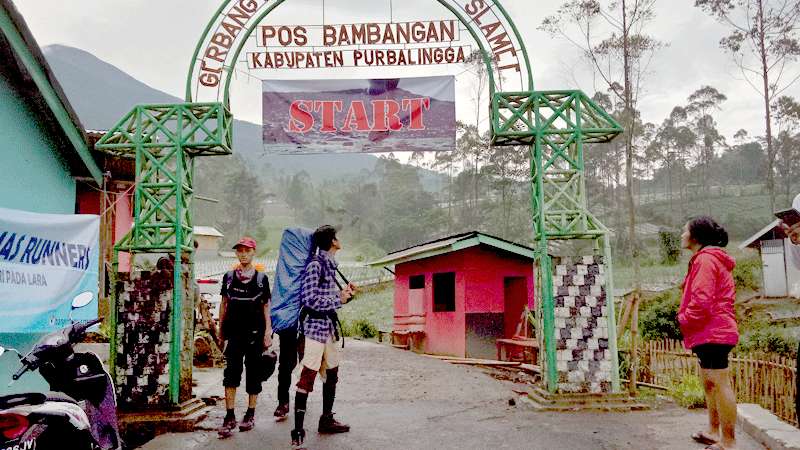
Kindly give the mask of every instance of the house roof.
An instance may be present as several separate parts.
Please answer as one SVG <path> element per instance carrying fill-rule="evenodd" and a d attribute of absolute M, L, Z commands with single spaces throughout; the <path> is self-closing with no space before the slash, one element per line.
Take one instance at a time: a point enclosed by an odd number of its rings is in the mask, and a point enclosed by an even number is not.
<path fill-rule="evenodd" d="M 225 236 L 214 227 L 204 226 L 193 226 L 193 232 L 195 235 L 206 236 L 219 237 L 221 238 Z"/>
<path fill-rule="evenodd" d="M 776 219 L 742 243 L 739 247 L 741 250 L 749 247 L 756 248 L 759 242 L 766 239 L 784 239 L 786 236 L 782 229 L 778 226 L 781 221 Z"/>
<path fill-rule="evenodd" d="M 30 104 L 32 109 L 41 119 L 43 126 L 53 131 L 56 149 L 64 159 L 74 176 L 91 176 L 97 184 L 102 184 L 103 174 L 88 149 L 87 139 L 79 120 L 23 18 L 10 0 L 0 0 L 0 61 L 5 61 L 0 67 L 0 73 L 7 78 L 18 92 Z"/>
<path fill-rule="evenodd" d="M 531 248 L 479 232 L 473 231 L 428 242 L 390 253 L 385 257 L 367 264 L 374 267 L 381 267 L 414 261 L 453 252 L 480 245 L 485 245 L 527 258 L 534 259 L 535 251 Z"/>

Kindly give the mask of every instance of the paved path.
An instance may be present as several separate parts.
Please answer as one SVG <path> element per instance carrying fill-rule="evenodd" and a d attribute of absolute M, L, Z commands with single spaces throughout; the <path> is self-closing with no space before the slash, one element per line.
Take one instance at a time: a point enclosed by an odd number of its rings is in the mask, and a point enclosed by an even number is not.
<path fill-rule="evenodd" d="M 321 407 L 321 386 L 319 380 L 310 400 L 306 427 L 309 431 L 307 442 L 310 449 L 404 449 L 701 449 L 687 437 L 694 431 L 700 429 L 705 419 L 704 411 L 692 412 L 670 405 L 650 412 L 614 413 L 537 413 L 520 403 L 509 407 L 509 399 L 516 397 L 509 383 L 495 380 L 478 368 L 458 366 L 380 345 L 347 339 L 336 406 L 337 417 L 354 427 L 349 434 L 322 437 L 316 433 L 316 423 Z M 194 449 L 233 449 L 240 450 L 289 449 L 289 434 L 292 422 L 274 423 L 270 417 L 275 405 L 275 378 L 267 383 L 257 415 L 257 428 L 251 432 L 234 434 L 232 438 L 221 441 L 210 431 L 160 436 L 142 447 L 147 450 Z M 201 396 L 221 395 L 220 371 L 205 371 L 196 373 L 200 382 L 197 391 Z M 761 448 L 741 432 L 739 449 L 748 450 Z M 218 406 L 212 417 L 214 426 L 221 421 L 223 406 Z M 243 414 L 244 398 L 240 398 L 237 410 L 238 418 Z"/>

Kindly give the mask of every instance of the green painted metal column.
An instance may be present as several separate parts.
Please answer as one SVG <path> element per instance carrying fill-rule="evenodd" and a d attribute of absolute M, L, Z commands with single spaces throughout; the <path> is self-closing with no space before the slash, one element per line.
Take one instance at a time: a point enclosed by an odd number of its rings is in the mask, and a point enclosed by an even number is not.
<path fill-rule="evenodd" d="M 230 154 L 232 115 L 221 103 L 187 103 L 171 105 L 138 105 L 99 141 L 95 148 L 114 155 L 135 159 L 136 183 L 134 198 L 134 222 L 131 231 L 115 245 L 112 281 L 116 285 L 119 252 L 127 252 L 134 256 L 138 254 L 166 254 L 175 256 L 172 278 L 172 300 L 169 318 L 169 378 L 168 395 L 170 404 L 177 405 L 181 399 L 182 349 L 185 292 L 187 288 L 185 281 L 193 271 L 191 264 L 186 274 L 183 269 L 183 255 L 191 258 L 193 254 L 191 212 L 193 189 L 193 157 Z M 115 285 L 112 294 L 111 338 L 112 350 L 116 356 L 119 340 L 117 335 L 120 325 L 118 300 Z M 116 357 L 111 357 L 111 366 L 116 378 Z"/>

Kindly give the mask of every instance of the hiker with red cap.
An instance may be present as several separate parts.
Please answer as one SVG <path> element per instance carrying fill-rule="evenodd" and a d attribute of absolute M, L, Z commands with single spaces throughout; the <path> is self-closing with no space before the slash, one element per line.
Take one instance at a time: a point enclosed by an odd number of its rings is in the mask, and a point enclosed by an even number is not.
<path fill-rule="evenodd" d="M 220 328 L 219 337 L 223 347 L 226 363 L 223 375 L 223 383 L 225 390 L 226 415 L 219 431 L 220 438 L 230 437 L 237 425 L 234 410 L 237 389 L 240 385 L 243 370 L 246 366 L 246 391 L 248 395 L 248 408 L 239 427 L 239 431 L 248 431 L 254 428 L 254 417 L 258 396 L 261 392 L 264 379 L 262 364 L 262 353 L 271 346 L 272 329 L 270 315 L 270 287 L 266 274 L 257 270 L 253 264 L 256 248 L 256 241 L 249 237 L 243 237 L 234 246 L 239 263 L 237 267 L 224 275 L 221 290 L 222 302 L 220 306 Z"/>

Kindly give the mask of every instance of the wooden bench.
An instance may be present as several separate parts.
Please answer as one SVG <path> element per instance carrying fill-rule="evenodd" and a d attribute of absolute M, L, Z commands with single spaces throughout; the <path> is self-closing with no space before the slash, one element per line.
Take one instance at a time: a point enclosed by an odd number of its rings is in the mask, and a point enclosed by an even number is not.
<path fill-rule="evenodd" d="M 539 348 L 537 340 L 529 338 L 519 339 L 496 339 L 497 355 L 498 361 L 511 361 L 510 354 L 514 356 L 521 354 L 520 362 L 529 363 L 535 365 L 538 361 L 538 354 Z"/>

